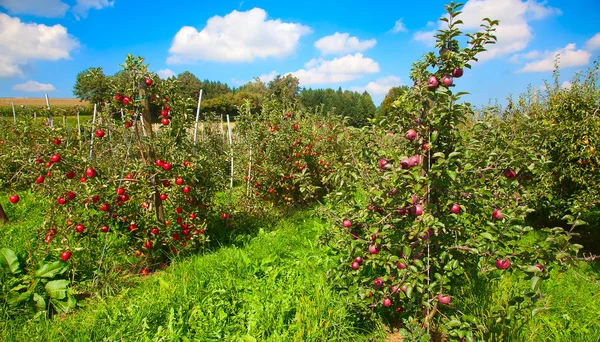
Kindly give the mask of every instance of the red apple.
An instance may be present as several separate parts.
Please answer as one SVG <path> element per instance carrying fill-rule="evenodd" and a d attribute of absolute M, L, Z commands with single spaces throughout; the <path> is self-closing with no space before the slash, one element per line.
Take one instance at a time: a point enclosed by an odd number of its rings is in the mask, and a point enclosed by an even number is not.
<path fill-rule="evenodd" d="M 428 87 L 431 89 L 435 89 L 439 86 L 439 82 L 437 78 L 437 77 L 432 75 L 432 76 L 429 77 L 428 82 Z"/>
<path fill-rule="evenodd" d="M 153 82 L 153 80 L 149 78 L 147 78 L 145 82 L 147 86 L 152 86 Z"/>
<path fill-rule="evenodd" d="M 413 129 L 411 129 L 407 131 L 405 135 L 406 138 L 412 141 L 413 139 L 414 141 L 417 137 L 417 132 Z"/>
<path fill-rule="evenodd" d="M 79 224 L 75 226 L 75 231 L 79 233 L 83 233 L 85 228 L 84 225 L 80 224 Z"/>
<path fill-rule="evenodd" d="M 109 227 L 107 226 L 102 226 L 101 229 L 101 231 L 105 233 L 109 232 Z"/>
<path fill-rule="evenodd" d="M 85 172 L 87 177 L 90 178 L 91 178 L 95 177 L 97 173 L 95 169 L 92 167 L 88 167 Z"/>
<path fill-rule="evenodd" d="M 449 304 L 451 300 L 451 296 L 444 296 L 441 292 L 438 296 L 439 303 L 444 305 L 448 305 Z"/>
<path fill-rule="evenodd" d="M 355 258 L 355 261 L 359 263 L 362 263 L 363 259 L 363 258 L 359 256 Z"/>
<path fill-rule="evenodd" d="M 127 96 L 123 97 L 122 100 L 123 104 L 128 105 L 131 103 L 131 98 Z"/>
<path fill-rule="evenodd" d="M 147 249 L 151 249 L 153 247 L 153 243 L 150 239 L 148 242 L 147 240 L 144 244 L 144 247 Z"/>
<path fill-rule="evenodd" d="M 175 182 L 177 185 L 181 185 L 185 182 L 184 181 L 182 178 L 178 177 L 179 178 L 176 178 Z"/>
<path fill-rule="evenodd" d="M 452 75 L 454 78 L 458 78 L 462 77 L 463 73 L 463 69 L 461 68 L 457 68 L 453 70 Z"/>
<path fill-rule="evenodd" d="M 39 176 L 39 178 L 38 176 L 35 182 L 38 184 L 42 184 L 44 182 L 45 178 L 43 176 Z"/>
<path fill-rule="evenodd" d="M 421 216 L 423 213 L 423 209 L 422 205 L 418 204 L 414 204 L 411 209 L 411 213 L 415 216 Z"/>
<path fill-rule="evenodd" d="M 125 190 L 124 188 L 120 188 L 120 187 L 116 189 L 116 194 L 120 196 L 124 194 L 125 194 Z"/>
<path fill-rule="evenodd" d="M 379 249 L 374 245 L 370 245 L 369 248 L 370 255 L 371 254 L 377 254 L 379 253 Z"/>
<path fill-rule="evenodd" d="M 398 269 L 406 269 L 407 267 L 407 265 L 399 261 L 398 260 L 397 265 Z"/>
<path fill-rule="evenodd" d="M 67 261 L 71 258 L 72 254 L 70 251 L 64 251 L 66 252 L 62 252 L 60 256 L 63 261 Z"/>
<path fill-rule="evenodd" d="M 163 166 L 162 166 L 165 171 L 167 171 L 171 170 L 172 166 L 171 163 L 165 162 Z"/>
<path fill-rule="evenodd" d="M 392 300 L 388 298 L 384 298 L 383 303 L 384 306 L 386 307 L 390 307 L 392 303 L 391 301 Z"/>
<path fill-rule="evenodd" d="M 67 179 L 73 179 L 75 177 L 75 173 L 71 171 L 70 171 L 65 174 L 65 175 Z"/>
<path fill-rule="evenodd" d="M 379 289 L 383 287 L 383 280 L 380 278 L 378 278 L 374 280 L 374 287 Z"/>
<path fill-rule="evenodd" d="M 450 213 L 457 214 L 460 212 L 461 208 L 458 204 L 454 203 L 451 208 L 450 210 L 452 212 Z"/>
<path fill-rule="evenodd" d="M 156 227 L 155 227 L 151 229 L 151 234 L 154 235 L 158 235 L 159 233 L 159 229 Z"/>
<path fill-rule="evenodd" d="M 184 185 L 183 192 L 185 193 L 189 193 L 191 191 L 191 187 L 187 185 L 185 187 Z"/>
<path fill-rule="evenodd" d="M 497 220 L 502 220 L 504 216 L 499 209 L 494 209 L 492 214 L 492 218 L 496 219 Z"/>
<path fill-rule="evenodd" d="M 76 194 L 73 191 L 69 191 L 67 194 L 67 198 L 70 200 L 74 200 L 72 199 L 76 198 Z"/>
<path fill-rule="evenodd" d="M 51 155 L 50 159 L 52 163 L 56 163 L 60 161 L 61 159 L 60 155 L 56 154 L 52 154 L 54 155 Z"/>
<path fill-rule="evenodd" d="M 103 130 L 99 129 L 95 132 L 96 137 L 101 138 L 103 138 L 105 136 L 105 132 Z"/>
<path fill-rule="evenodd" d="M 511 264 L 509 260 L 507 259 L 500 259 L 495 262 L 497 268 L 503 270 L 507 269 L 509 268 Z"/>
<path fill-rule="evenodd" d="M 442 83 L 445 87 L 449 87 L 450 86 L 453 84 L 453 78 L 450 76 L 444 76 L 442 79 Z"/>
<path fill-rule="evenodd" d="M 166 126 L 170 124 L 170 120 L 167 118 L 163 118 L 161 121 L 162 125 Z"/>
<path fill-rule="evenodd" d="M 356 270 L 359 269 L 360 265 L 359 263 L 355 261 L 355 263 L 354 261 L 351 265 L 352 269 Z"/>
<path fill-rule="evenodd" d="M 343 219 L 343 226 L 347 228 L 348 228 L 352 226 L 352 222 L 349 220 L 345 219 L 344 221 Z"/>
<path fill-rule="evenodd" d="M 163 201 L 167 199 L 167 194 L 160 194 L 159 198 Z"/>
<path fill-rule="evenodd" d="M 13 195 L 9 197 L 9 201 L 13 204 L 15 204 L 19 202 L 20 201 L 20 197 L 17 195 Z"/>
<path fill-rule="evenodd" d="M 60 205 L 64 205 L 66 203 L 66 199 L 63 197 L 61 196 L 57 198 L 57 203 Z"/>

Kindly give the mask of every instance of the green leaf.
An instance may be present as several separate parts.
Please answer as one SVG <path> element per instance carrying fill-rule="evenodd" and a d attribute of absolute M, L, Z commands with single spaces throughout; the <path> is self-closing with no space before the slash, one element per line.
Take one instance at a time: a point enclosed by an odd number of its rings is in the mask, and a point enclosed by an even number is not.
<path fill-rule="evenodd" d="M 447 171 L 448 175 L 452 181 L 455 181 L 456 179 L 456 173 L 457 175 L 456 171 L 448 170 Z"/>
<path fill-rule="evenodd" d="M 43 309 L 46 307 L 46 303 L 43 297 L 36 293 L 34 293 L 33 298 L 34 302 L 36 303 L 35 306 L 39 309 Z"/>
<path fill-rule="evenodd" d="M 539 287 L 539 283 L 540 277 L 535 276 L 532 278 L 531 287 L 532 291 L 534 291 Z"/>
<path fill-rule="evenodd" d="M 15 253 L 11 250 L 7 248 L 2 248 L 0 251 L 0 265 L 11 273 L 16 274 L 21 272 L 20 266 L 18 258 Z"/>
<path fill-rule="evenodd" d="M 63 279 L 59 280 L 50 281 L 46 284 L 45 288 L 50 298 L 57 299 L 64 299 L 66 296 L 67 284 L 68 286 L 69 282 L 70 281 Z"/>
<path fill-rule="evenodd" d="M 496 240 L 491 234 L 487 232 L 484 232 L 480 234 L 483 238 L 485 238 L 491 241 L 495 241 Z"/>
<path fill-rule="evenodd" d="M 40 267 L 35 270 L 35 277 L 42 278 L 52 278 L 57 275 L 65 272 L 68 268 L 68 264 L 63 261 L 56 261 L 54 262 L 46 262 L 42 263 Z"/>

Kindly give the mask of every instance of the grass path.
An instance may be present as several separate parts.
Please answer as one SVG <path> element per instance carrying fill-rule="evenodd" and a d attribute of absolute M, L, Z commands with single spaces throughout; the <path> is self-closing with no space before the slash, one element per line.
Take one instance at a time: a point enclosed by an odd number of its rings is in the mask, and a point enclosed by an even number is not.
<path fill-rule="evenodd" d="M 326 279 L 326 272 L 333 260 L 327 256 L 327 250 L 317 246 L 316 240 L 325 227 L 320 221 L 298 215 L 280 222 L 274 231 L 260 233 L 243 247 L 225 247 L 213 254 L 195 257 L 177 262 L 166 271 L 140 280 L 139 285 L 105 301 L 99 300 L 74 314 L 52 320 L 41 319 L 35 322 L 0 322 L 0 340 L 13 341 L 57 341 L 118 340 L 159 341 L 182 340 L 219 341 L 384 341 L 386 336 L 379 327 L 368 327 L 361 331 L 354 327 L 353 318 L 340 295 L 332 291 Z"/>

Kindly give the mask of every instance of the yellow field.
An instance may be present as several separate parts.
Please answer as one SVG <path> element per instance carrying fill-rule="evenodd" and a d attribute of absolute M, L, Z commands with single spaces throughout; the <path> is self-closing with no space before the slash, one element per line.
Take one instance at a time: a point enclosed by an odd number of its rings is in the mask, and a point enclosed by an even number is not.
<path fill-rule="evenodd" d="M 11 103 L 13 103 L 18 107 L 22 105 L 29 106 L 33 107 L 46 106 L 46 102 L 45 98 L 0 98 L 0 107 L 11 106 Z M 63 107 L 70 106 L 78 106 L 76 105 L 87 106 L 89 103 L 86 101 L 81 101 L 75 98 L 54 98 L 50 97 L 50 105 Z"/>

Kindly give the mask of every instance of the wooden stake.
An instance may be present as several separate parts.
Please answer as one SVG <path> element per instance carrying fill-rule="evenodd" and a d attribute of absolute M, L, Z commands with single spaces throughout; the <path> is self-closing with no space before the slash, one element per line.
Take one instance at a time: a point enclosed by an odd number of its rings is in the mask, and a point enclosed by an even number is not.
<path fill-rule="evenodd" d="M 198 100 L 196 116 L 194 133 L 193 140 L 193 155 L 195 156 L 196 153 L 197 139 L 198 126 L 200 113 L 200 109 L 202 97 L 203 90 L 201 89 L 199 94 L 199 98 Z"/>
<path fill-rule="evenodd" d="M 45 94 L 45 97 L 47 105 L 48 111 L 49 125 L 52 129 L 53 127 L 53 118 L 51 112 L 51 108 L 49 99 L 48 94 Z"/>
<path fill-rule="evenodd" d="M 94 104 L 94 108 L 91 135 L 90 150 L 90 154 L 89 156 L 90 160 L 92 159 L 93 155 L 93 151 L 94 135 L 97 111 L 97 106 L 98 105 Z"/>
<path fill-rule="evenodd" d="M 227 120 L 228 132 L 230 148 L 231 159 L 230 180 L 230 191 L 228 203 L 229 208 L 231 208 L 232 196 L 233 187 L 234 173 L 234 157 L 233 153 L 232 136 L 231 126 L 230 124 L 229 115 L 226 116 Z M 229 216 L 228 214 L 228 218 L 229 220 Z"/>
<path fill-rule="evenodd" d="M 14 103 L 13 101 L 12 105 L 12 109 L 14 121 L 15 125 L 16 123 L 16 113 Z"/>

